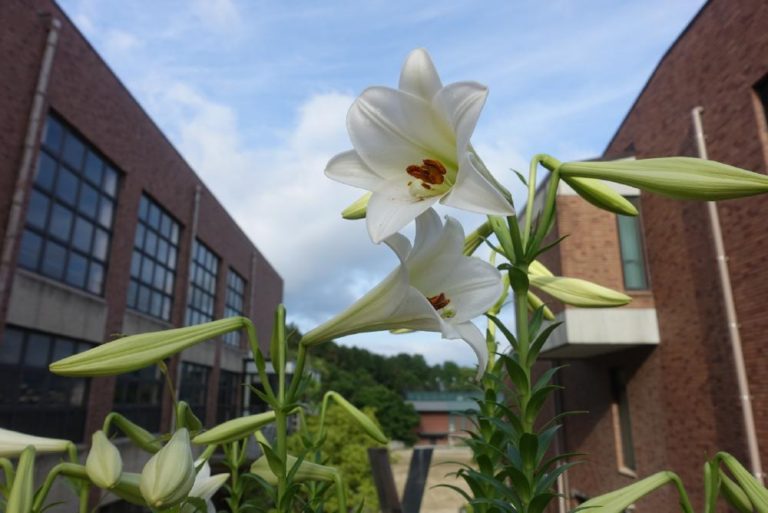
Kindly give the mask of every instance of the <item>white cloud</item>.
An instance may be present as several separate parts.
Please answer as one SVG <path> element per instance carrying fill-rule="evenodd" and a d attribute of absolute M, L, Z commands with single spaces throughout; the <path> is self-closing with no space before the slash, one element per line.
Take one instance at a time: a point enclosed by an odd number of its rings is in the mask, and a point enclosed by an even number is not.
<path fill-rule="evenodd" d="M 123 30 L 116 29 L 114 30 L 109 30 L 104 37 L 104 43 L 107 54 L 111 54 L 130 51 L 135 49 L 141 45 L 141 40 L 135 35 Z"/>
<path fill-rule="evenodd" d="M 195 0 L 191 3 L 193 12 L 202 25 L 218 32 L 226 32 L 239 31 L 242 25 L 242 16 L 238 8 L 233 0 Z"/>

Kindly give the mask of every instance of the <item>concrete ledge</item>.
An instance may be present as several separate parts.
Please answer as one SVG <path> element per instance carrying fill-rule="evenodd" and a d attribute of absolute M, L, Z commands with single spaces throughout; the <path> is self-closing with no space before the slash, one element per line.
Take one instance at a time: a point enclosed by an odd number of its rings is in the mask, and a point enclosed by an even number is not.
<path fill-rule="evenodd" d="M 19 269 L 15 274 L 8 307 L 7 323 L 10 324 L 66 336 L 76 339 L 97 342 L 103 342 L 107 313 L 107 304 L 103 299 L 36 274 Z"/>
<path fill-rule="evenodd" d="M 592 309 L 568 308 L 556 316 L 557 320 L 565 323 L 560 328 L 556 329 L 542 349 L 541 357 L 546 358 L 584 358 L 634 347 L 660 344 L 660 337 L 655 308 L 608 308 Z"/>

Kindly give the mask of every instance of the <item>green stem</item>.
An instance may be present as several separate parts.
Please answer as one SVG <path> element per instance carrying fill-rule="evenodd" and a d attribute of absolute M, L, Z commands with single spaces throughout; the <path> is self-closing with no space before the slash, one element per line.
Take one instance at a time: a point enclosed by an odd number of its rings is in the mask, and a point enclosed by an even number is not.
<path fill-rule="evenodd" d="M 536 189 L 537 168 L 542 159 L 546 156 L 542 154 L 537 154 L 532 159 L 529 166 L 528 193 L 526 208 L 525 223 L 523 235 L 523 240 L 526 244 L 529 238 L 531 230 Z"/>
<path fill-rule="evenodd" d="M 530 347 L 530 339 L 527 298 L 528 286 L 518 286 L 514 288 L 516 321 L 516 336 L 518 344 L 518 362 L 522 368 L 526 376 L 527 383 L 525 389 L 520 392 L 519 401 L 521 416 L 520 420 L 522 424 L 524 432 L 533 432 L 534 420 L 527 420 L 526 410 L 531 397 L 531 378 L 533 362 L 528 363 L 528 354 Z M 527 273 L 527 268 L 522 271 Z"/>
<path fill-rule="evenodd" d="M 308 349 L 304 344 L 299 344 L 299 347 L 297 355 L 297 359 L 293 375 L 287 396 L 289 402 L 293 402 L 301 380 L 303 376 L 303 371 L 306 364 Z"/>

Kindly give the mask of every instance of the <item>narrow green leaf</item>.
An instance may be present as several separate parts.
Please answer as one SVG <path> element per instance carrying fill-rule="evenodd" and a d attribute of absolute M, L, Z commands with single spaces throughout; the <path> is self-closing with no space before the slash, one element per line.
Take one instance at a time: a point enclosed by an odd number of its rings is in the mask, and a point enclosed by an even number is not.
<path fill-rule="evenodd" d="M 739 463 L 737 459 L 727 453 L 719 452 L 717 456 L 725 465 L 733 475 L 737 483 L 744 491 L 755 508 L 760 513 L 768 513 L 768 490 L 747 470 Z"/>
<path fill-rule="evenodd" d="M 517 389 L 519 394 L 524 395 L 529 392 L 529 385 L 528 378 L 524 370 L 517 361 L 512 358 L 506 358 L 504 361 L 504 365 L 510 379 Z"/>
<path fill-rule="evenodd" d="M 576 511 L 583 511 L 588 510 L 592 513 L 622 513 L 628 507 L 640 499 L 648 495 L 660 487 L 670 483 L 679 483 L 679 479 L 676 474 L 669 471 L 662 471 L 630 485 L 597 497 L 590 499 L 579 506 Z M 689 511 L 685 513 L 693 513 Z"/>
<path fill-rule="evenodd" d="M 744 491 L 732 480 L 719 469 L 718 470 L 720 477 L 720 490 L 724 499 L 733 507 L 741 513 L 753 513 L 754 509 L 749 499 Z"/>
<path fill-rule="evenodd" d="M 525 433 L 521 435 L 519 442 L 520 454 L 522 459 L 524 470 L 527 475 L 532 475 L 537 465 L 538 445 L 539 441 L 537 436 L 531 433 Z"/>
<path fill-rule="evenodd" d="M 536 337 L 533 343 L 531 344 L 528 356 L 528 364 L 531 365 L 535 362 L 544 344 L 545 344 L 552 332 L 563 324 L 562 322 L 556 322 L 549 325 L 540 332 Z"/>

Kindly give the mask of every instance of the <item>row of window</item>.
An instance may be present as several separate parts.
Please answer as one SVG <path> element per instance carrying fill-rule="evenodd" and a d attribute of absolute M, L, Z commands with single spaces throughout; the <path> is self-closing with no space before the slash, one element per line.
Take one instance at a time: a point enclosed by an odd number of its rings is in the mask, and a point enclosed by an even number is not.
<path fill-rule="evenodd" d="M 97 151 L 55 115 L 48 115 L 42 140 L 37 170 L 31 192 L 25 227 L 21 240 L 18 262 L 21 267 L 98 295 L 103 295 L 118 190 L 119 174 Z M 132 255 L 127 300 L 128 307 L 166 321 L 171 319 L 179 251 L 181 226 L 169 213 L 147 195 L 141 195 Z M 186 323 L 190 325 L 213 320 L 219 257 L 200 241 L 194 240 L 193 245 Z M 225 316 L 242 315 L 244 308 L 245 279 L 233 270 L 228 269 Z M 239 346 L 240 333 L 232 333 L 225 338 L 228 344 Z"/>

